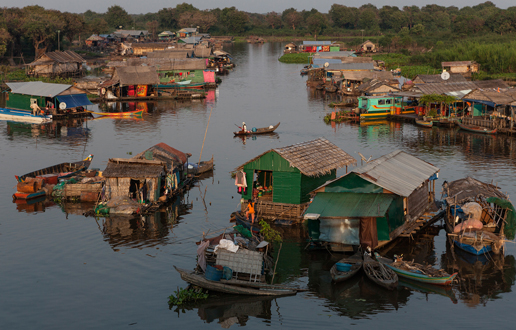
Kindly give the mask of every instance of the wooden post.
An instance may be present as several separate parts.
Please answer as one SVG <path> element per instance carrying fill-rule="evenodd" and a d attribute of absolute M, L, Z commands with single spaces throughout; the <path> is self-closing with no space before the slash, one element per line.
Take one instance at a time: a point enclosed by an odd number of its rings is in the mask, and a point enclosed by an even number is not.
<path fill-rule="evenodd" d="M 199 164 L 201 161 L 201 159 L 204 145 L 210 121 L 213 107 L 210 107 L 210 113 L 209 118 L 205 132 L 205 133 L 202 146 L 200 155 L 199 160 Z"/>

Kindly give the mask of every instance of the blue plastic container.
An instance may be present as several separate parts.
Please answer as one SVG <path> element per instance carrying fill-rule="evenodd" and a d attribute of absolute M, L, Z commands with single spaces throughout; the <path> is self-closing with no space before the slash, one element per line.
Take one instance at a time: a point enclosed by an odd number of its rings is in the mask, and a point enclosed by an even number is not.
<path fill-rule="evenodd" d="M 232 278 L 233 272 L 231 268 L 224 266 L 223 269 L 223 278 L 226 280 L 231 280 Z"/>
<path fill-rule="evenodd" d="M 336 267 L 337 271 L 342 272 L 349 272 L 351 268 L 352 265 L 351 264 L 343 263 L 336 263 Z"/>
<path fill-rule="evenodd" d="M 205 274 L 205 278 L 212 281 L 220 281 L 221 277 L 222 279 L 223 271 L 216 268 L 212 266 L 208 265 L 207 266 Z"/>

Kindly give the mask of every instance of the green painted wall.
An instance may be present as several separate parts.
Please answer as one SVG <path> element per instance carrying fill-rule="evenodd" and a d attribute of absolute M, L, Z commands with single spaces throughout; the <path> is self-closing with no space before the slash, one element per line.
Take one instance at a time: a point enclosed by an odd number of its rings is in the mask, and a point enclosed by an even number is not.
<path fill-rule="evenodd" d="M 387 219 L 384 217 L 380 217 L 382 218 L 376 218 L 378 240 L 388 240 L 390 239 L 389 232 L 390 234 L 389 225 Z"/>
<path fill-rule="evenodd" d="M 325 192 L 342 192 L 365 193 L 383 193 L 383 188 L 369 182 L 363 179 L 356 174 L 352 172 L 347 175 L 336 181 L 331 183 L 325 187 Z"/>
<path fill-rule="evenodd" d="M 300 203 L 304 203 L 309 201 L 309 193 L 322 185 L 327 181 L 332 180 L 336 178 L 336 170 L 332 170 L 329 174 L 323 176 L 317 177 L 309 177 L 305 175 L 301 175 L 301 186 L 300 199 Z"/>
<path fill-rule="evenodd" d="M 242 194 L 242 198 L 246 199 L 248 200 L 252 198 L 252 186 L 254 170 L 247 170 L 245 171 L 246 175 L 246 180 L 248 185 L 247 189 L 246 194 Z"/>
<path fill-rule="evenodd" d="M 475 103 L 474 105 L 473 103 L 473 116 L 480 116 L 484 115 L 484 109 L 483 111 L 484 105 L 479 103 Z"/>
<path fill-rule="evenodd" d="M 389 206 L 388 217 L 388 221 L 390 228 L 391 233 L 393 231 L 400 226 L 405 223 L 405 220 L 403 206 L 403 197 L 399 196 L 397 196 L 393 201 L 390 207 Z"/>
<path fill-rule="evenodd" d="M 276 171 L 301 173 L 298 169 L 290 166 L 290 163 L 283 158 L 277 153 L 273 151 L 270 151 L 258 159 L 244 166 L 244 171 L 249 169 L 254 170 L 261 170 Z M 248 126 L 248 130 L 252 127 Z"/>
<path fill-rule="evenodd" d="M 6 106 L 7 108 L 27 110 L 31 111 L 30 104 L 30 99 L 37 99 L 38 101 L 38 106 L 42 108 L 46 106 L 45 101 L 45 97 L 38 96 L 34 96 L 21 94 L 17 94 L 9 93 L 8 99 L 6 102 Z"/>
<path fill-rule="evenodd" d="M 281 172 L 275 171 L 277 172 L 273 172 L 273 202 L 277 203 L 300 204 L 301 202 L 301 173 L 297 173 Z"/>

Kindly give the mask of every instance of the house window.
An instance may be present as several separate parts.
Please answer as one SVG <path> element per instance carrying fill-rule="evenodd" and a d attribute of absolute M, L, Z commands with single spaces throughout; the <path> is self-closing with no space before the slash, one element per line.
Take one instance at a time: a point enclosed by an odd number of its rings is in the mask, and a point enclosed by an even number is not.
<path fill-rule="evenodd" d="M 385 104 L 385 100 L 381 99 L 379 100 L 378 101 L 378 105 L 384 105 Z"/>
<path fill-rule="evenodd" d="M 385 104 L 389 105 L 392 104 L 392 100 L 391 99 L 387 99 L 386 101 L 385 99 Z"/>

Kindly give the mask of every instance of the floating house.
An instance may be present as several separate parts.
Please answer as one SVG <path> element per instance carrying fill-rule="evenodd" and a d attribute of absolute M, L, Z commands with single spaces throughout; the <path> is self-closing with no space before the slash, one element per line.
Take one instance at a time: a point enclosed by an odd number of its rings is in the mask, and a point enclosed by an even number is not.
<path fill-rule="evenodd" d="M 197 28 L 184 28 L 178 31 L 177 32 L 177 36 L 180 38 L 186 38 L 197 35 Z"/>
<path fill-rule="evenodd" d="M 474 61 L 454 61 L 450 62 L 441 62 L 443 70 L 447 70 L 451 73 L 456 73 L 461 75 L 470 80 L 471 80 L 471 77 L 472 73 L 475 73 L 479 71 L 480 64 L 479 64 Z"/>
<path fill-rule="evenodd" d="M 403 102 L 403 97 L 399 96 L 387 95 L 385 96 L 364 96 L 358 97 L 358 105 L 357 112 L 359 112 L 361 121 L 385 119 L 390 115 L 409 114 L 415 113 L 414 107 L 410 106 L 406 106 Z"/>
<path fill-rule="evenodd" d="M 143 41 L 147 39 L 150 33 L 146 30 L 124 30 L 120 29 L 112 33 L 113 36 L 118 39 L 122 42 L 127 41 L 134 41 L 139 42 Z"/>
<path fill-rule="evenodd" d="M 399 82 L 397 79 L 389 80 L 384 80 L 372 79 L 360 85 L 357 89 L 361 94 L 368 96 L 385 96 L 391 93 L 396 92 L 402 91 L 398 88 Z"/>
<path fill-rule="evenodd" d="M 155 67 L 143 66 L 128 66 L 126 67 L 116 67 L 111 79 L 106 81 L 99 85 L 100 89 L 100 96 L 108 98 L 140 98 L 152 95 L 157 96 L 154 91 L 154 86 L 159 83 L 159 78 Z"/>
<path fill-rule="evenodd" d="M 30 77 L 70 77 L 81 76 L 83 73 L 83 63 L 86 62 L 81 56 L 74 52 L 69 50 L 65 51 L 57 51 L 43 54 L 34 61 L 26 65 L 26 74 Z"/>
<path fill-rule="evenodd" d="M 103 172 L 103 177 L 106 177 L 105 186 L 105 196 L 107 200 L 128 197 L 132 199 L 144 201 L 155 202 L 163 195 L 164 191 L 162 184 L 166 179 L 167 171 L 167 167 L 166 163 L 157 160 L 135 159 L 127 159 L 116 158 L 108 160 L 107 168 Z"/>
<path fill-rule="evenodd" d="M 158 35 L 158 39 L 161 41 L 169 41 L 175 37 L 176 35 L 176 33 L 169 31 L 164 31 L 159 34 Z"/>
<path fill-rule="evenodd" d="M 284 53 L 286 54 L 290 53 L 294 53 L 298 51 L 298 46 L 296 44 L 292 43 L 289 43 L 284 46 Z"/>
<path fill-rule="evenodd" d="M 94 34 L 85 40 L 85 44 L 89 47 L 99 47 L 101 44 L 105 43 L 105 38 L 95 34 Z"/>
<path fill-rule="evenodd" d="M 450 73 L 449 78 L 445 80 L 441 74 L 423 75 L 422 74 L 418 75 L 413 79 L 413 83 L 416 84 L 437 83 L 442 83 L 446 82 L 450 83 L 463 82 L 467 82 L 467 80 L 461 75 L 457 73 Z"/>
<path fill-rule="evenodd" d="M 310 237 L 314 240 L 339 245 L 361 245 L 375 248 L 396 238 L 422 215 L 430 206 L 434 199 L 435 189 L 435 180 L 439 171 L 437 167 L 402 151 L 397 150 L 374 160 L 370 161 L 365 165 L 353 170 L 341 177 L 326 183 L 313 191 L 314 199 L 305 212 L 305 219 L 309 220 L 308 225 Z"/>
<path fill-rule="evenodd" d="M 28 82 L 10 82 L 6 83 L 10 90 L 6 95 L 4 108 L 32 112 L 35 104 L 42 110 L 53 115 L 58 115 L 82 112 L 84 114 L 84 107 L 92 104 L 89 100 L 85 91 L 70 85 L 64 84 L 45 83 L 40 81 L 32 81 Z"/>
<path fill-rule="evenodd" d="M 343 85 L 343 90 L 342 90 L 345 95 L 360 95 L 361 92 L 356 89 L 367 80 L 386 80 L 390 81 L 394 78 L 391 72 L 387 71 L 342 71 Z"/>
<path fill-rule="evenodd" d="M 242 198 L 246 200 L 257 199 L 255 210 L 260 217 L 300 220 L 301 215 L 307 206 L 310 198 L 309 193 L 314 189 L 329 180 L 336 178 L 336 169 L 350 165 L 356 165 L 356 160 L 331 142 L 323 138 L 318 139 L 281 148 L 277 148 L 269 150 L 241 165 L 235 170 L 245 176 L 246 186 L 242 193 Z M 242 203 L 242 209 L 246 208 L 246 204 Z"/>
<path fill-rule="evenodd" d="M 331 41 L 303 41 L 302 45 L 299 46 L 299 50 L 303 52 L 323 52 L 338 51 L 340 50 L 340 46 L 336 44 L 335 44 Z"/>

